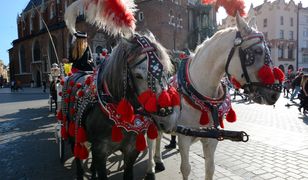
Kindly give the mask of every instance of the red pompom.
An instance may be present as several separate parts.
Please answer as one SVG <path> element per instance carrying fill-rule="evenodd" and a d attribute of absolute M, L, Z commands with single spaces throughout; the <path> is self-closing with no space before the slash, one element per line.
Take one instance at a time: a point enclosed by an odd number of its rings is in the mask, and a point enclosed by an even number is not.
<path fill-rule="evenodd" d="M 68 134 L 64 125 L 63 127 L 62 125 L 61 130 L 61 136 L 63 140 L 66 140 L 68 138 Z"/>
<path fill-rule="evenodd" d="M 156 96 L 154 93 L 148 100 L 145 105 L 145 107 L 144 107 L 147 112 L 152 113 L 157 112 L 157 101 Z"/>
<path fill-rule="evenodd" d="M 123 134 L 120 128 L 115 125 L 112 127 L 112 141 L 115 142 L 120 142 L 123 138 Z"/>
<path fill-rule="evenodd" d="M 87 149 L 84 145 L 81 145 L 80 148 L 78 158 L 82 160 L 87 159 L 89 155 L 89 153 Z"/>
<path fill-rule="evenodd" d="M 221 128 L 225 128 L 224 127 L 223 117 L 221 117 L 223 116 L 219 117 L 219 123 Z"/>
<path fill-rule="evenodd" d="M 280 82 L 281 82 L 285 79 L 285 75 L 282 71 L 282 70 L 277 67 L 275 67 L 273 68 L 273 72 L 275 79 L 276 79 Z"/>
<path fill-rule="evenodd" d="M 84 95 L 84 91 L 80 90 L 79 90 L 77 94 L 79 98 L 80 97 L 83 97 Z"/>
<path fill-rule="evenodd" d="M 152 123 L 148 128 L 147 132 L 147 136 L 151 139 L 153 139 L 157 138 L 158 134 L 158 131 L 156 125 Z"/>
<path fill-rule="evenodd" d="M 75 102 L 76 99 L 75 96 L 72 96 L 70 99 L 71 102 Z"/>
<path fill-rule="evenodd" d="M 146 143 L 144 135 L 141 133 L 140 132 L 137 136 L 136 141 L 136 150 L 139 151 L 143 151 L 146 147 Z"/>
<path fill-rule="evenodd" d="M 258 76 L 260 79 L 262 83 L 267 84 L 273 84 L 275 81 L 274 75 L 272 69 L 267 65 L 263 65 L 265 66 L 262 66 L 258 72 Z"/>
<path fill-rule="evenodd" d="M 72 88 L 75 84 L 75 82 L 74 81 L 70 81 L 69 84 Z"/>
<path fill-rule="evenodd" d="M 169 93 L 171 97 L 172 105 L 173 106 L 179 106 L 180 104 L 180 96 L 179 94 L 174 87 L 170 87 L 168 90 Z"/>
<path fill-rule="evenodd" d="M 159 106 L 165 108 L 163 107 L 167 107 L 172 106 L 172 103 L 171 98 L 168 92 L 164 90 L 164 92 L 163 90 L 159 96 L 158 101 Z"/>
<path fill-rule="evenodd" d="M 202 111 L 199 122 L 201 126 L 202 125 L 206 125 L 210 122 L 207 111 Z"/>
<path fill-rule="evenodd" d="M 67 105 L 69 102 L 69 98 L 65 98 L 64 101 Z"/>
<path fill-rule="evenodd" d="M 86 85 L 90 85 L 92 81 L 91 76 L 88 76 L 85 82 Z"/>
<path fill-rule="evenodd" d="M 63 87 L 64 84 L 64 82 L 63 78 L 60 82 L 60 83 Z"/>
<path fill-rule="evenodd" d="M 148 89 L 148 90 L 142 93 L 138 96 L 138 100 L 143 107 L 144 107 L 146 103 L 149 99 L 152 95 L 153 96 L 154 93 L 153 92 L 151 89 Z"/>
<path fill-rule="evenodd" d="M 232 107 L 231 107 L 229 111 L 226 116 L 226 120 L 229 122 L 235 122 L 237 118 L 236 115 L 236 114 Z"/>
<path fill-rule="evenodd" d="M 182 60 L 185 59 L 187 56 L 185 53 L 180 53 L 179 57 L 181 61 Z"/>
<path fill-rule="evenodd" d="M 70 88 L 68 89 L 67 90 L 67 94 L 71 94 L 72 93 L 72 89 Z"/>
<path fill-rule="evenodd" d="M 233 77 L 231 77 L 231 80 L 230 80 L 233 85 L 235 89 L 240 89 L 241 88 L 241 84 Z"/>
<path fill-rule="evenodd" d="M 70 72 L 69 71 L 68 76 L 72 76 L 72 72 Z"/>
<path fill-rule="evenodd" d="M 59 92 L 58 95 L 61 96 L 62 96 L 62 92 Z"/>
<path fill-rule="evenodd" d="M 62 110 L 61 110 L 57 112 L 57 119 L 61 121 L 63 120 L 63 115 Z"/>
<path fill-rule="evenodd" d="M 82 127 L 78 127 L 76 141 L 78 143 L 82 143 L 86 141 L 87 140 L 87 136 L 84 128 Z"/>
<path fill-rule="evenodd" d="M 106 51 L 102 51 L 102 53 L 101 53 L 104 58 L 107 54 L 107 52 Z"/>
<path fill-rule="evenodd" d="M 69 129 L 68 130 L 69 136 L 74 137 L 75 135 L 75 122 L 71 121 L 70 121 L 69 125 Z"/>
<path fill-rule="evenodd" d="M 70 108 L 70 114 L 73 115 L 75 114 L 75 108 Z"/>
<path fill-rule="evenodd" d="M 133 107 L 127 99 L 123 98 L 119 103 L 117 107 L 117 112 L 120 116 L 120 120 L 131 123 L 133 122 L 135 116 L 134 115 L 134 111 Z"/>
<path fill-rule="evenodd" d="M 76 86 L 79 90 L 82 86 L 82 84 L 81 83 L 77 83 Z"/>

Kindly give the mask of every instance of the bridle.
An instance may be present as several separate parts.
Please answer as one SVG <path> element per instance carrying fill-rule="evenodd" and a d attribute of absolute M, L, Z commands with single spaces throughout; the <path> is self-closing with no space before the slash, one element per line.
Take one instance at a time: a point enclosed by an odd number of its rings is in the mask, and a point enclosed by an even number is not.
<path fill-rule="evenodd" d="M 235 37 L 234 45 L 231 50 L 228 56 L 227 61 L 225 68 L 225 72 L 230 80 L 231 76 L 228 71 L 231 60 L 237 48 L 239 51 L 239 56 L 243 73 L 242 76 L 244 76 L 246 83 L 243 85 L 241 85 L 241 88 L 245 89 L 249 92 L 253 92 L 254 87 L 263 87 L 279 92 L 282 90 L 282 84 L 280 83 L 269 84 L 265 84 L 261 82 L 252 82 L 247 71 L 247 68 L 255 63 L 255 56 L 254 52 L 252 48 L 253 47 L 260 44 L 263 44 L 265 48 L 264 49 L 264 65 L 271 65 L 273 64 L 268 46 L 264 39 L 264 37 L 262 33 L 254 33 L 250 35 L 243 37 L 241 35 L 239 31 L 237 31 L 236 34 L 236 39 Z M 244 42 L 248 40 L 252 40 L 253 39 L 259 39 L 259 40 L 246 48 L 243 49 L 241 46 Z"/>

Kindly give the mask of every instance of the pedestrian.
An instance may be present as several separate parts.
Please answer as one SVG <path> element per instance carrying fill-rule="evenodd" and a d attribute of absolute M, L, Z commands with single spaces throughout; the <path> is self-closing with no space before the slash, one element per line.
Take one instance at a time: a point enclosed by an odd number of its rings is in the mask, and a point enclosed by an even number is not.
<path fill-rule="evenodd" d="M 46 81 L 45 80 L 41 83 L 43 83 L 43 91 L 45 94 L 46 90 Z"/>
<path fill-rule="evenodd" d="M 15 81 L 13 79 L 11 82 L 11 92 L 14 92 L 15 90 Z"/>
<path fill-rule="evenodd" d="M 64 58 L 63 61 L 65 63 L 73 63 L 72 66 L 71 72 L 74 73 L 80 71 L 93 71 L 93 66 L 92 53 L 88 45 L 87 40 L 87 35 L 86 33 L 77 31 L 78 32 L 74 33 L 74 37 L 77 38 L 74 40 L 70 50 L 70 55 L 69 59 Z"/>
<path fill-rule="evenodd" d="M 290 98 L 290 101 L 294 102 L 294 99 L 296 95 L 297 95 L 300 90 L 301 87 L 300 87 L 303 75 L 304 75 L 303 72 L 299 72 L 299 73 L 292 82 L 293 92 Z"/>
<path fill-rule="evenodd" d="M 302 78 L 301 84 L 301 88 L 300 93 L 298 96 L 300 100 L 300 104 L 298 109 L 300 113 L 302 108 L 303 108 L 305 113 L 305 110 L 308 110 L 308 75 L 304 75 Z"/>

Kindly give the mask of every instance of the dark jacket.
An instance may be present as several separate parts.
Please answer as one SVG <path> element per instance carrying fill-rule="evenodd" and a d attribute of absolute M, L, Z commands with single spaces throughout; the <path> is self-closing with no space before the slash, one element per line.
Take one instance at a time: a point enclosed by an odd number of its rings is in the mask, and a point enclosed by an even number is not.
<path fill-rule="evenodd" d="M 77 59 L 78 60 L 73 60 L 71 54 L 73 53 L 70 53 L 70 56 L 69 61 L 73 63 L 72 66 L 73 68 L 77 68 L 78 70 L 85 71 L 93 71 L 93 70 L 92 66 L 88 63 L 89 62 L 87 61 L 92 59 L 92 54 L 89 48 L 88 46 L 81 58 Z"/>
<path fill-rule="evenodd" d="M 300 86 L 302 78 L 302 76 L 298 75 L 300 76 L 298 76 L 293 80 L 292 85 L 293 88 L 297 86 Z"/>

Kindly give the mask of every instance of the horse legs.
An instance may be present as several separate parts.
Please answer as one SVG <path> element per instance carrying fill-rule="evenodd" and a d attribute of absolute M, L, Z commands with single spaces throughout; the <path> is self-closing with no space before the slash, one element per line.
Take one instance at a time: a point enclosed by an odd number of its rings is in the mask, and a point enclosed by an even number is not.
<path fill-rule="evenodd" d="M 188 176 L 189 176 L 191 169 L 191 167 L 189 161 L 189 154 L 190 146 L 192 142 L 192 138 L 188 136 L 180 135 L 178 135 L 178 145 L 180 150 L 181 160 L 181 164 L 180 168 L 182 173 L 183 179 L 184 180 L 188 180 Z"/>
<path fill-rule="evenodd" d="M 154 180 L 155 178 L 155 165 L 154 156 L 154 152 L 153 152 L 155 148 L 154 149 L 155 145 L 154 140 L 152 140 L 148 138 L 147 137 L 148 150 L 149 158 L 148 156 L 147 164 L 147 168 L 146 173 L 145 180 Z"/>
<path fill-rule="evenodd" d="M 155 163 L 155 170 L 156 172 L 160 172 L 165 170 L 165 168 L 162 157 L 161 152 L 161 144 L 162 134 L 163 134 L 160 130 L 158 133 L 158 136 L 156 140 L 155 151 L 154 159 Z"/>
<path fill-rule="evenodd" d="M 83 172 L 82 161 L 80 159 L 75 157 L 76 166 L 77 172 L 76 171 L 77 175 L 77 180 L 83 180 L 84 170 Z"/>
<path fill-rule="evenodd" d="M 207 180 L 212 180 L 213 178 L 214 172 L 215 170 L 214 155 L 218 142 L 216 139 L 202 138 L 201 141 L 203 146 L 203 150 L 205 161 L 205 173 L 206 171 L 205 178 Z"/>
<path fill-rule="evenodd" d="M 135 179 L 133 177 L 133 170 L 134 164 L 139 154 L 139 152 L 134 149 L 135 150 L 132 150 L 128 152 L 124 153 L 124 174 L 123 179 L 126 180 L 131 180 Z"/>
<path fill-rule="evenodd" d="M 107 180 L 107 173 L 106 164 L 108 156 L 107 152 L 105 152 L 102 150 L 107 148 L 103 148 L 93 143 L 92 146 L 92 161 L 93 163 L 91 167 L 91 172 L 92 170 L 92 166 L 96 169 L 98 177 L 98 179 L 103 180 Z M 92 176 L 93 178 L 93 173 Z"/>
<path fill-rule="evenodd" d="M 96 178 L 96 174 L 95 161 L 92 155 L 92 160 L 90 168 L 91 174 L 91 180 L 95 180 Z"/>

